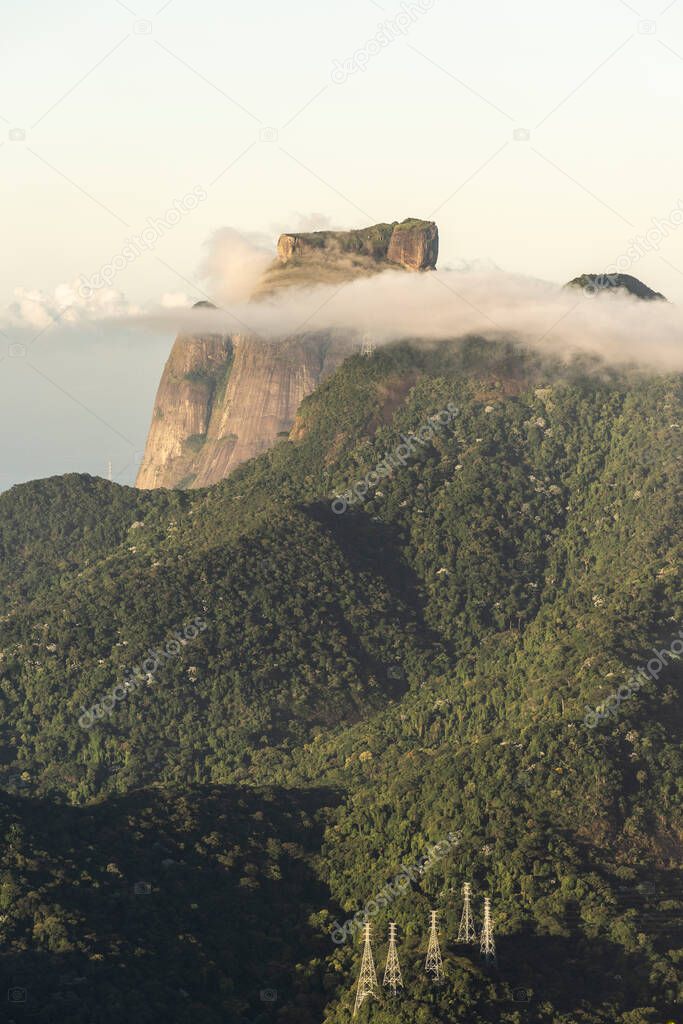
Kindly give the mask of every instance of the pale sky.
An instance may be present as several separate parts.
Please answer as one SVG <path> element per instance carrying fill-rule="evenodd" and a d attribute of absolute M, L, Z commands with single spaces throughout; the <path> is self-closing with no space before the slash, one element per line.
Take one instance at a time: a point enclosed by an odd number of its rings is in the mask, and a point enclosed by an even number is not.
<path fill-rule="evenodd" d="M 207 197 L 115 277 L 113 286 L 144 307 L 169 292 L 198 293 L 203 242 L 222 225 L 273 237 L 279 230 L 315 226 L 353 227 L 415 215 L 439 222 L 442 262 L 484 258 L 507 270 L 561 282 L 583 271 L 601 271 L 628 251 L 631 240 L 670 216 L 682 200 L 683 0 L 575 0 L 571 5 L 528 0 L 481 0 L 471 3 L 437 0 L 252 1 L 238 4 L 206 0 L 130 0 L 8 0 L 0 40 L 0 223 L 0 319 L 19 289 L 52 293 L 62 284 L 98 272 L 155 218 L 165 217 L 176 201 L 199 188 Z M 116 429 L 131 439 L 131 449 L 141 450 L 158 376 L 172 339 L 121 334 L 120 340 L 77 337 L 51 326 L 31 350 L 34 364 L 52 379 L 35 388 L 36 373 L 6 354 L 13 330 L 0 334 L 0 430 L 14 430 L 18 410 L 32 407 L 33 439 L 0 463 L 0 489 L 18 479 L 75 469 L 104 474 L 107 458 L 125 461 L 114 435 L 77 404 L 111 403 Z M 627 269 L 678 303 L 683 302 L 683 231 L 674 228 Z M 79 419 L 84 445 L 75 448 L 70 418 Z"/>

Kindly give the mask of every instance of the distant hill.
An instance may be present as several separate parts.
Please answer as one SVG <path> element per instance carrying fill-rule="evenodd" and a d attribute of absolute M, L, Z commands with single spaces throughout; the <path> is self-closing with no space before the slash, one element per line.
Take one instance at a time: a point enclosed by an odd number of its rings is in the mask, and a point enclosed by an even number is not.
<path fill-rule="evenodd" d="M 628 274 L 615 273 L 611 274 L 584 274 L 567 283 L 567 287 L 583 289 L 589 293 L 593 294 L 599 291 L 610 290 L 623 290 L 636 297 L 648 301 L 658 300 L 667 301 L 664 295 L 651 289 L 640 280 Z"/>

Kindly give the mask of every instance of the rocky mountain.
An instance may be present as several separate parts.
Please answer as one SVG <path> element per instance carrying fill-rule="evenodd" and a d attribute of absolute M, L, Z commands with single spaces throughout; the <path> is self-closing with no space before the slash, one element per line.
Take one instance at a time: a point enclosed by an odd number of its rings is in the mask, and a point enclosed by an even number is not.
<path fill-rule="evenodd" d="M 283 283 L 309 284 L 348 279 L 363 274 L 373 274 L 388 269 L 403 269 L 413 271 L 423 271 L 435 269 L 438 256 L 439 237 L 436 223 L 407 218 L 404 222 L 382 223 L 368 228 L 345 232 L 325 231 L 295 234 L 283 233 L 278 242 L 276 263 L 266 275 L 264 290 Z"/>
<path fill-rule="evenodd" d="M 136 483 L 141 489 L 205 487 L 224 478 L 240 464 L 272 446 L 279 436 L 288 435 L 302 400 L 340 364 L 358 342 L 331 332 L 303 333 L 269 342 L 247 332 L 225 335 L 178 335 L 159 384 L 144 456 Z M 435 268 L 438 252 L 438 230 L 436 224 L 412 219 L 355 231 L 283 234 L 278 241 L 277 258 L 257 288 L 253 301 L 261 301 L 281 288 L 306 286 L 373 274 L 388 270 L 424 271 Z"/>

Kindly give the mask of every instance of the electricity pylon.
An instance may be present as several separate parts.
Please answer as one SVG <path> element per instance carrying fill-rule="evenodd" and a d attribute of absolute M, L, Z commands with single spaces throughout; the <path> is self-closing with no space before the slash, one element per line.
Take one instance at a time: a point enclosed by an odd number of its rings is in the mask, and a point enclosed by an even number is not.
<path fill-rule="evenodd" d="M 364 927 L 364 949 L 362 959 L 353 1014 L 354 1017 L 367 996 L 377 997 L 378 983 L 371 947 L 370 925 L 368 921 Z"/>
<path fill-rule="evenodd" d="M 485 897 L 484 902 L 484 913 L 482 931 L 481 935 L 480 950 L 482 957 L 488 962 L 494 961 L 496 956 L 493 932 L 493 922 L 491 916 L 491 902 L 489 897 Z"/>
<path fill-rule="evenodd" d="M 458 943 L 476 944 L 477 940 L 477 935 L 471 907 L 471 883 L 464 883 L 463 890 L 464 904 L 457 939 Z"/>
<path fill-rule="evenodd" d="M 399 960 L 396 945 L 396 924 L 392 922 L 389 925 L 389 947 L 383 981 L 383 985 L 389 988 L 392 994 L 396 996 L 398 987 L 403 988 L 403 983 Z"/>
<path fill-rule="evenodd" d="M 438 936 L 437 923 L 437 911 L 431 911 L 431 923 L 428 950 L 425 965 L 426 974 L 432 974 L 434 982 L 440 982 L 443 978 L 443 965 Z"/>
<path fill-rule="evenodd" d="M 375 343 L 373 337 L 368 334 L 364 334 L 361 344 L 361 354 L 365 356 L 371 356 L 375 349 Z"/>

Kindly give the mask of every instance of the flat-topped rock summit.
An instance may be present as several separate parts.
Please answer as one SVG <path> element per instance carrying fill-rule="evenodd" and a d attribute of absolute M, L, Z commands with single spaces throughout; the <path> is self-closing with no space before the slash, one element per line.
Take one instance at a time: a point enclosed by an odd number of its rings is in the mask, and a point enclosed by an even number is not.
<path fill-rule="evenodd" d="M 266 273 L 255 295 L 256 299 L 283 287 L 332 283 L 375 274 L 388 270 L 428 271 L 436 269 L 439 249 L 439 235 L 436 223 L 413 218 L 401 222 L 381 223 L 366 228 L 347 231 L 328 230 L 302 233 L 283 233 L 278 240 L 276 260 Z"/>
<path fill-rule="evenodd" d="M 371 260 L 380 265 L 384 263 L 395 264 L 414 271 L 435 269 L 438 256 L 438 229 L 436 223 L 414 219 L 408 219 L 402 222 L 381 223 L 365 229 L 346 231 L 321 231 L 306 233 L 285 233 L 280 236 L 277 248 L 278 259 L 283 265 L 297 260 L 308 261 L 333 261 L 358 258 Z"/>

